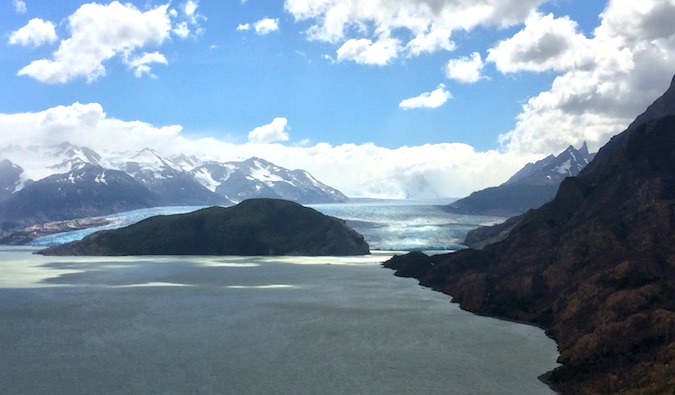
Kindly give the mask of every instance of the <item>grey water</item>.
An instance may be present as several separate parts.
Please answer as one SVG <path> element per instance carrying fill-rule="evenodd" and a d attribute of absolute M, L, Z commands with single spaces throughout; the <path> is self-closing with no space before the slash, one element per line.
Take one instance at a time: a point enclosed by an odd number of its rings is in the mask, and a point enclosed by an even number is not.
<path fill-rule="evenodd" d="M 17 394 L 456 394 L 554 394 L 537 377 L 558 366 L 556 344 L 538 328 L 469 314 L 450 302 L 450 297 L 419 286 L 415 280 L 398 278 L 379 265 L 397 251 L 417 250 L 444 251 L 458 249 L 467 230 L 504 219 L 495 217 L 454 216 L 444 212 L 437 202 L 361 201 L 356 203 L 311 206 L 317 210 L 343 219 L 365 236 L 374 254 L 357 257 L 48 257 L 31 254 L 43 245 L 57 244 L 81 238 L 95 229 L 65 233 L 44 238 L 29 247 L 0 247 L 0 393 Z M 195 210 L 195 206 L 140 210 L 111 216 L 111 227 L 120 227 L 153 215 Z"/>
<path fill-rule="evenodd" d="M 47 257 L 32 254 L 36 247 L 1 247 L 0 252 L 0 394 L 442 394 L 553 394 L 537 377 L 556 367 L 557 347 L 539 328 L 469 314 L 450 302 L 448 296 L 421 287 L 413 280 L 396 277 L 378 264 L 391 256 L 384 253 L 349 258 L 215 257 L 127 257 L 123 258 Z"/>

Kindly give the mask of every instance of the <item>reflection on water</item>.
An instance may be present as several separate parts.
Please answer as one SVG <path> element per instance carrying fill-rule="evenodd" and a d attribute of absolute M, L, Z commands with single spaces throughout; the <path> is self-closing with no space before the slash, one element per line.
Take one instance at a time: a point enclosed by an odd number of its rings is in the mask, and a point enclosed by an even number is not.
<path fill-rule="evenodd" d="M 130 257 L 116 258 L 48 257 L 32 254 L 29 248 L 0 247 L 0 393 L 62 394 L 85 393 L 365 394 L 553 394 L 536 377 L 556 366 L 556 345 L 537 328 L 472 315 L 451 304 L 447 296 L 418 286 L 416 281 L 393 276 L 391 271 L 378 267 L 387 254 L 348 258 L 194 257 Z"/>

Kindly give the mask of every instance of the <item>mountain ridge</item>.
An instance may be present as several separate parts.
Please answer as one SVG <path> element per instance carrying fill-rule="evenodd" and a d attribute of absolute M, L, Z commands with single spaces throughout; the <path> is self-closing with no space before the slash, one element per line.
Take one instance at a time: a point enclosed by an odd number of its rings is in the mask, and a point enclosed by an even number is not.
<path fill-rule="evenodd" d="M 14 146 L 3 148 L 0 153 L 15 158 L 31 159 L 30 163 L 35 173 L 36 162 L 42 163 L 40 170 L 51 174 L 34 182 L 28 178 L 21 164 L 7 159 L 0 161 L 0 230 L 20 230 L 25 227 L 41 223 L 104 215 L 140 208 L 163 206 L 208 206 L 217 205 L 228 206 L 243 200 L 256 197 L 280 198 L 305 203 L 327 203 L 348 201 L 347 197 L 335 189 L 320 182 L 303 170 L 288 170 L 259 158 L 254 158 L 240 162 L 204 162 L 193 156 L 180 155 L 176 157 L 179 164 L 148 147 L 140 151 L 104 156 L 88 148 L 77 146 L 65 142 L 54 146 L 25 148 Z M 203 181 L 206 172 L 194 171 L 207 163 L 239 176 L 235 183 L 221 178 L 218 183 L 220 190 Z M 118 181 L 124 178 L 124 182 L 106 183 L 105 174 Z M 105 202 L 86 201 L 87 197 Z"/>
<path fill-rule="evenodd" d="M 553 198 L 560 184 L 564 178 L 577 175 L 593 159 L 594 155 L 589 153 L 587 143 L 583 144 L 578 150 L 571 146 L 557 155 L 550 155 L 534 163 L 527 164 L 501 185 L 477 191 L 444 207 L 446 211 L 458 214 L 481 215 L 492 215 L 509 217 L 522 214 L 529 210 L 540 206 Z"/>
<path fill-rule="evenodd" d="M 452 254 L 427 257 L 421 253 L 394 257 L 383 265 L 396 270 L 397 275 L 417 278 L 421 284 L 448 294 L 464 309 L 480 314 L 531 323 L 543 327 L 559 346 L 561 367 L 553 371 L 547 378 L 549 384 L 562 394 L 672 394 L 675 390 L 675 242 L 675 116 L 666 116 L 632 126 L 601 149 L 593 162 L 576 177 L 565 178 L 552 201 L 526 213 L 504 240 L 486 246 L 481 250 L 468 249 Z M 675 84 L 663 96 L 674 97 Z"/>

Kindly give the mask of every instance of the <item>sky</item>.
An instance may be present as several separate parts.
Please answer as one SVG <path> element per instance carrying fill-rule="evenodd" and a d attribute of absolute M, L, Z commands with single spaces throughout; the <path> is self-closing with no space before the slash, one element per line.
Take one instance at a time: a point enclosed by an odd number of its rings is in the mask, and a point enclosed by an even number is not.
<path fill-rule="evenodd" d="M 228 161 L 257 156 L 290 169 L 301 168 L 349 196 L 412 198 L 462 197 L 476 190 L 502 183 L 525 164 L 587 141 L 593 152 L 622 130 L 667 88 L 675 72 L 675 0 L 278 0 L 159 0 L 96 2 L 69 0 L 0 0 L 0 160 L 2 147 L 69 142 L 104 152 L 139 150 L 149 146 L 166 156 L 187 152 L 208 159 Z"/>

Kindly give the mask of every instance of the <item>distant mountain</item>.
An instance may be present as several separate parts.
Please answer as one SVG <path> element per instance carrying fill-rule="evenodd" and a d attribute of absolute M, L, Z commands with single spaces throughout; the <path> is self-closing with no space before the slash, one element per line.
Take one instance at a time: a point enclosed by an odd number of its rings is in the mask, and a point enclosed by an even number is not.
<path fill-rule="evenodd" d="M 40 251 L 46 255 L 264 255 L 293 255 L 322 256 L 363 255 L 369 253 L 369 247 L 362 236 L 347 226 L 344 221 L 322 214 L 315 210 L 287 200 L 269 199 L 252 199 L 228 208 L 212 207 L 185 214 L 152 217 L 125 228 L 94 233 L 81 240 Z"/>
<path fill-rule="evenodd" d="M 253 158 L 240 162 L 204 162 L 194 155 L 178 155 L 170 159 L 149 148 L 136 152 L 110 153 L 102 155 L 90 149 L 65 142 L 57 145 L 24 147 L 13 145 L 0 149 L 0 155 L 10 158 L 0 161 L 0 201 L 9 200 L 0 210 L 0 219 L 6 228 L 12 224 L 18 227 L 37 224 L 41 221 L 55 221 L 78 218 L 70 215 L 104 215 L 126 209 L 154 206 L 190 205 L 199 206 L 222 205 L 227 206 L 246 199 L 260 197 L 280 198 L 303 203 L 329 203 L 349 200 L 342 193 L 320 182 L 303 170 L 287 170 L 259 158 Z M 104 171 L 112 179 L 122 180 L 122 175 L 126 175 L 124 183 L 91 184 L 98 174 Z M 41 175 L 36 186 L 28 188 L 34 180 L 25 179 L 31 175 Z M 64 193 L 60 188 L 64 179 L 73 181 Z M 90 194 L 86 190 L 89 184 L 96 186 Z M 25 171 L 20 164 L 25 164 L 31 171 Z M 88 199 L 100 199 L 104 202 L 86 201 Z M 50 193 L 56 197 L 48 203 Z"/>
<path fill-rule="evenodd" d="M 554 197 L 560 184 L 566 177 L 575 176 L 593 159 L 594 155 L 589 153 L 585 142 L 578 150 L 571 146 L 557 156 L 551 155 L 535 163 L 528 164 L 500 186 L 487 188 L 473 193 L 467 197 L 456 201 L 444 207 L 446 211 L 460 214 L 481 215 L 513 216 L 521 214 L 530 209 L 536 208 L 549 201 Z"/>
<path fill-rule="evenodd" d="M 0 202 L 5 200 L 17 190 L 21 182 L 21 175 L 24 171 L 21 167 L 6 159 L 0 161 Z"/>
<path fill-rule="evenodd" d="M 160 197 L 159 205 L 228 205 L 233 203 L 227 198 L 204 187 L 188 173 L 168 159 L 164 158 L 152 149 L 146 148 L 138 153 L 118 167 L 138 181 Z"/>
<path fill-rule="evenodd" d="M 26 186 L 0 203 L 0 229 L 9 229 L 47 222 L 104 215 L 112 213 L 156 206 L 160 204 L 160 198 L 126 173 L 116 170 L 109 170 L 97 165 L 85 164 L 68 172 L 50 176 Z"/>
<path fill-rule="evenodd" d="M 541 325 L 558 344 L 561 365 L 546 378 L 554 389 L 563 394 L 675 394 L 675 209 L 675 116 L 666 116 L 635 124 L 604 146 L 593 161 L 577 177 L 565 178 L 553 200 L 539 208 L 528 212 L 503 241 L 487 245 L 481 250 L 466 249 L 456 253 L 428 257 L 420 253 L 392 258 L 386 265 L 396 270 L 398 275 L 415 277 L 423 284 L 449 294 L 466 310 Z M 675 81 L 659 103 L 671 103 L 659 109 L 660 113 L 675 114 L 675 101 L 666 100 L 675 96 Z"/>
<path fill-rule="evenodd" d="M 239 202 L 252 198 L 275 198 L 289 200 L 304 204 L 343 202 L 350 200 L 339 191 L 320 182 L 303 170 L 289 170 L 275 165 L 261 158 L 254 157 L 244 161 L 220 163 L 214 162 L 207 162 L 195 168 L 189 173 L 205 187 L 235 202 Z"/>
<path fill-rule="evenodd" d="M 71 170 L 82 167 L 83 165 L 88 164 L 106 167 L 106 164 L 101 156 L 93 150 L 86 147 L 78 146 L 66 142 L 48 148 L 49 153 L 55 160 L 57 162 L 49 167 L 58 172 Z"/>

